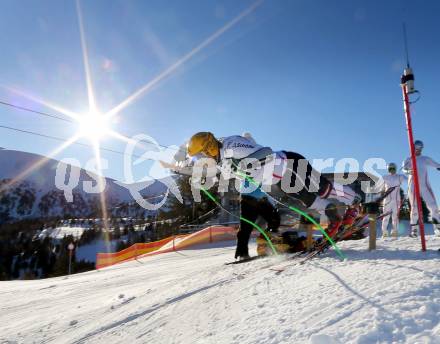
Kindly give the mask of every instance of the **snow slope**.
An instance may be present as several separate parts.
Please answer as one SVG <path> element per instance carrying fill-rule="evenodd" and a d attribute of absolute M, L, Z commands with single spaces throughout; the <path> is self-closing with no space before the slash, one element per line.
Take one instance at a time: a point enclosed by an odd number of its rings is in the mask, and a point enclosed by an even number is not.
<path fill-rule="evenodd" d="M 55 181 L 56 171 L 59 164 L 70 166 L 71 170 L 76 170 L 80 177 L 78 184 L 74 189 L 82 193 L 82 186 L 84 181 L 91 181 L 95 184 L 99 177 L 94 173 L 72 165 L 61 163 L 58 160 L 47 158 L 41 155 L 26 152 L 4 149 L 0 149 L 0 179 L 13 179 L 32 167 L 40 161 L 47 160 L 29 173 L 24 175 L 24 180 L 32 183 L 39 192 L 46 193 L 52 191 L 55 187 Z M 130 196 L 127 190 L 115 184 L 113 179 L 105 178 L 106 190 L 109 196 L 122 200 L 129 200 Z"/>
<path fill-rule="evenodd" d="M 290 265 L 280 276 L 266 266 L 285 264 L 285 257 L 272 257 L 245 264 L 226 266 L 222 264 L 233 259 L 234 243 L 220 247 L 202 248 L 154 256 L 104 269 L 66 277 L 43 280 L 0 282 L 0 342 L 11 343 L 295 343 L 331 344 L 338 343 L 440 343 L 440 256 L 436 251 L 440 246 L 440 239 L 428 236 L 429 252 L 421 253 L 419 240 L 404 238 L 396 240 L 378 240 L 378 251 L 367 252 L 367 239 L 340 243 L 349 260 L 341 262 L 332 251 L 303 265 Z"/>
<path fill-rule="evenodd" d="M 101 177 L 90 171 L 36 154 L 0 148 L 0 190 L 2 194 L 0 200 L 0 223 L 18 220 L 26 218 L 62 216 L 67 215 L 74 217 L 91 217 L 99 201 L 99 193 L 87 193 L 84 188 L 85 182 L 90 183 L 94 187 L 100 179 L 105 182 L 105 193 L 108 207 L 115 210 L 116 216 L 128 216 L 141 217 L 147 213 L 135 206 L 129 205 L 135 202 L 128 188 L 139 190 L 141 196 L 150 197 L 163 194 L 167 189 L 166 182 L 169 177 L 152 182 L 148 186 L 143 183 L 122 184 L 111 178 Z M 75 184 L 72 191 L 75 196 L 73 203 L 66 203 L 64 192 L 56 187 L 56 172 L 59 165 L 67 170 L 66 178 L 67 182 L 75 170 L 79 178 Z M 7 186 L 9 181 L 20 176 L 19 180 L 11 186 Z M 125 208 L 119 207 L 119 211 L 114 206 L 121 203 L 125 203 Z M 22 173 L 29 170 L 29 173 Z"/>

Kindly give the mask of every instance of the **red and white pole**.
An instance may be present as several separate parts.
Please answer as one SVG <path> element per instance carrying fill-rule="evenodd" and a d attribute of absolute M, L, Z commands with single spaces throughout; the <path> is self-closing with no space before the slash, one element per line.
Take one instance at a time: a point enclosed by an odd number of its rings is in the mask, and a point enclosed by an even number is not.
<path fill-rule="evenodd" d="M 418 213 L 418 218 L 420 233 L 421 243 L 422 247 L 422 251 L 426 251 L 426 246 L 423 215 L 422 204 L 420 194 L 420 190 L 418 172 L 414 143 L 411 116 L 410 105 L 408 93 L 408 85 L 406 82 L 401 85 L 402 86 L 404 106 L 409 143 L 411 156 L 412 166 L 412 174 L 414 187 L 414 191 L 417 205 Z"/>

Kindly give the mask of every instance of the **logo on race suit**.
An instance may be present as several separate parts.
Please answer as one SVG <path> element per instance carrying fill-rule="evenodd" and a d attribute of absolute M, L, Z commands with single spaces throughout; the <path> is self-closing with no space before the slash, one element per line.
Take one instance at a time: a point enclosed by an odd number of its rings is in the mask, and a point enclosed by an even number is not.
<path fill-rule="evenodd" d="M 248 144 L 241 143 L 237 142 L 233 143 L 229 148 L 255 148 L 255 146 Z"/>

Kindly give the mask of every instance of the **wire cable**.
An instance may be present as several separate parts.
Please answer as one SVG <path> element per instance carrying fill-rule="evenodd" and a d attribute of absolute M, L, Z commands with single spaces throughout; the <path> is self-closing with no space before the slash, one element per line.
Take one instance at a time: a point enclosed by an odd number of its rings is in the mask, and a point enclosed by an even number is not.
<path fill-rule="evenodd" d="M 74 124 L 76 122 L 70 119 L 61 117 L 56 115 L 41 111 L 38 111 L 30 108 L 24 107 L 11 103 L 3 101 L 0 101 L 0 105 L 4 105 L 7 106 L 24 111 L 25 111 L 43 116 L 63 121 Z M 153 144 L 163 148 L 170 149 L 179 150 L 173 147 L 160 144 L 156 142 L 142 140 L 140 141 L 145 143 L 152 144 Z M 26 131 L 21 131 L 24 132 Z M 39 135 L 42 136 L 44 135 Z"/>
<path fill-rule="evenodd" d="M 15 108 L 21 110 L 48 117 L 55 119 L 56 119 L 71 123 L 74 123 L 74 121 L 70 120 L 71 119 L 61 117 L 59 116 L 36 110 L 24 107 L 18 105 L 3 101 L 0 101 L 0 104 L 3 105 Z"/>
<path fill-rule="evenodd" d="M 55 140 L 62 142 L 66 142 L 68 140 L 66 139 L 62 138 L 45 134 L 43 134 L 32 131 L 25 130 L 7 126 L 1 125 L 0 124 L 0 128 L 27 134 L 36 136 L 50 139 Z M 109 152 L 122 155 L 128 155 L 124 152 L 118 151 L 111 149 L 103 147 L 100 147 L 100 150 Z M 73 142 L 72 144 L 80 145 L 85 147 L 94 148 L 93 146 L 85 143 L 77 142 Z M 141 158 L 141 156 L 133 154 L 132 156 L 136 157 Z"/>

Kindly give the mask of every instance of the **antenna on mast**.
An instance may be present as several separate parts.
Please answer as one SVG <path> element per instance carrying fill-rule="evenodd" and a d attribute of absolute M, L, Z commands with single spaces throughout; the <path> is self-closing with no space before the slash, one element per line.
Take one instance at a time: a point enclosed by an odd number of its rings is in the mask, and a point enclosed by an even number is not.
<path fill-rule="evenodd" d="M 404 85 L 408 94 L 418 93 L 414 86 L 414 75 L 409 63 L 409 57 L 407 39 L 406 25 L 404 21 L 403 24 L 403 31 L 404 45 L 407 64 L 406 68 L 404 70 L 403 74 L 401 78 L 401 85 Z M 414 101 L 415 103 L 418 99 Z"/>
<path fill-rule="evenodd" d="M 406 60 L 407 64 L 407 68 L 411 67 L 410 66 L 409 61 L 409 55 L 408 48 L 407 37 L 406 24 L 407 23 L 403 22 L 403 31 L 404 45 Z"/>

